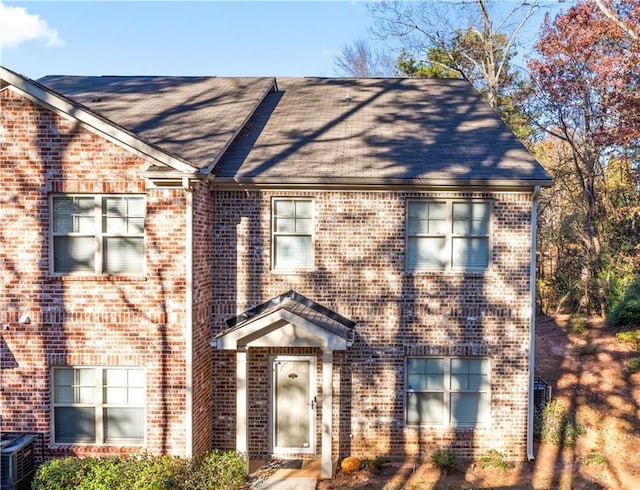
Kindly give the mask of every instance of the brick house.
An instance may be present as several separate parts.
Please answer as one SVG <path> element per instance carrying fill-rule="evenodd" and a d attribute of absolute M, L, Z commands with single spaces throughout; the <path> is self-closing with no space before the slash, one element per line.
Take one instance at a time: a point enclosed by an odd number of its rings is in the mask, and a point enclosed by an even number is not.
<path fill-rule="evenodd" d="M 350 454 L 361 456 L 426 457 L 435 449 L 450 449 L 465 457 L 476 457 L 493 448 L 516 460 L 532 457 L 532 405 L 536 198 L 541 187 L 552 184 L 547 174 L 466 81 L 456 80 L 168 77 L 46 77 L 36 82 L 2 68 L 0 135 L 2 167 L 0 324 L 2 328 L 2 430 L 41 433 L 43 456 L 102 454 L 146 450 L 188 456 L 212 448 L 235 449 L 252 457 L 321 457 L 322 476 L 330 476 L 333 461 Z"/>

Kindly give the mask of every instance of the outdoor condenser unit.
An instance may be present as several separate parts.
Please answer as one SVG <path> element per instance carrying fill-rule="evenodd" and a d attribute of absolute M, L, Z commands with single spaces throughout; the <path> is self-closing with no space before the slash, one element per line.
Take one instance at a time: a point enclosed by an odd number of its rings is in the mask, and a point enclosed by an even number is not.
<path fill-rule="evenodd" d="M 34 463 L 34 444 L 35 436 L 23 433 L 5 433 L 0 435 L 1 460 L 0 461 L 0 490 L 27 490 L 31 488 L 31 482 L 35 468 Z"/>

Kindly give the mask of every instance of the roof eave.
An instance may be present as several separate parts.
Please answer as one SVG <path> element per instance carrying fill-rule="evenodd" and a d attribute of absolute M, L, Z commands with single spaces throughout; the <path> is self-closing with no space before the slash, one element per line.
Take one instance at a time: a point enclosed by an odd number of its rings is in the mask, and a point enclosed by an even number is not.
<path fill-rule="evenodd" d="M 453 188 L 515 190 L 532 189 L 538 186 L 543 187 L 549 187 L 553 185 L 553 180 L 549 178 L 525 179 L 462 179 L 424 178 L 412 179 L 351 177 L 335 178 L 308 178 L 298 177 L 244 178 L 216 177 L 208 176 L 215 188 L 224 189 L 322 189 L 345 190 L 378 190 L 455 189 Z"/>

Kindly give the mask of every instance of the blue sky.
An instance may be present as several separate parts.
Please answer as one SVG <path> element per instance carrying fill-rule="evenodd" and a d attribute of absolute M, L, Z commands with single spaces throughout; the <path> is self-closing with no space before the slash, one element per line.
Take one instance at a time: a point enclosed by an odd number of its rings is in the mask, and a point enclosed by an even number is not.
<path fill-rule="evenodd" d="M 180 2 L 176 1 L 98 2 L 91 1 L 45 2 L 4 1 L 0 3 L 0 64 L 33 79 L 49 74 L 98 75 L 207 75 L 232 76 L 335 76 L 334 59 L 342 47 L 360 38 L 366 39 L 372 23 L 365 1 L 301 1 L 295 2 L 273 1 L 208 1 Z"/>

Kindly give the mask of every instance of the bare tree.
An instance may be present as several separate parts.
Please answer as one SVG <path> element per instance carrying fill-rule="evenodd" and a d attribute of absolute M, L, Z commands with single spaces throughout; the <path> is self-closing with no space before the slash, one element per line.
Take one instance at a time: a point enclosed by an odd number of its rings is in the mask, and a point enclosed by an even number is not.
<path fill-rule="evenodd" d="M 397 39 L 411 54 L 424 57 L 426 62 L 430 62 L 427 55 L 437 52 L 437 59 L 432 61 L 462 75 L 469 80 L 484 94 L 486 99 L 492 106 L 496 107 L 503 92 L 511 83 L 509 71 L 510 63 L 518 43 L 518 36 L 527 22 L 541 7 L 538 0 L 521 0 L 505 10 L 505 4 L 488 0 L 462 0 L 447 2 L 417 2 L 383 1 L 372 5 L 370 9 L 376 25 L 375 32 L 380 39 Z"/>
<path fill-rule="evenodd" d="M 349 45 L 344 45 L 335 60 L 336 69 L 339 74 L 345 76 L 366 78 L 375 77 L 386 77 L 393 76 L 394 72 L 394 61 L 392 57 L 385 52 L 372 49 L 368 42 L 362 39 L 359 39 Z"/>

